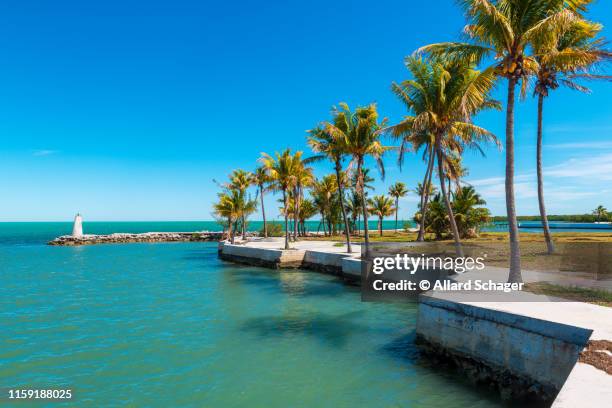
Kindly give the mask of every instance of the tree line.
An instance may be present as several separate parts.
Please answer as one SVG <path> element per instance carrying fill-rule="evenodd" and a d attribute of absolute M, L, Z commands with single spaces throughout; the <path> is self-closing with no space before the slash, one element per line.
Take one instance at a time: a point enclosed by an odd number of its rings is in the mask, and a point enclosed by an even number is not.
<path fill-rule="evenodd" d="M 379 117 L 376 103 L 352 108 L 343 102 L 332 109 L 331 118 L 321 122 L 308 132 L 307 142 L 315 155 L 305 158 L 302 151 L 292 152 L 288 149 L 271 155 L 263 153 L 259 161 L 260 165 L 252 174 L 237 169 L 224 186 L 214 207 L 216 215 L 226 221 L 232 242 L 237 229 L 245 235 L 247 216 L 257 210 L 256 198 L 260 199 L 266 235 L 263 195 L 270 190 L 280 193 L 285 233 L 285 249 L 304 232 L 304 220 L 319 212 L 326 234 L 335 234 L 340 225 L 350 253 L 352 235 L 359 220 L 363 221 L 363 237 L 366 256 L 370 249 L 368 216 L 376 216 L 382 234 L 382 219 L 396 213 L 400 198 L 407 193 L 405 186 L 397 185 L 386 195 L 368 196 L 370 177 L 365 161 L 376 162 L 380 175 L 384 177 L 383 156 L 392 150 L 398 152 L 400 167 L 409 152 L 425 162 L 425 173 L 417 191 L 420 197 L 415 219 L 419 224 L 418 241 L 424 241 L 427 230 L 439 237 L 447 231 L 452 236 L 457 255 L 463 256 L 461 239 L 474 233 L 474 229 L 489 217 L 482 199 L 471 187 L 460 182 L 467 172 L 461 163 L 463 153 L 468 150 L 481 151 L 484 144 L 502 145 L 494 134 L 473 122 L 478 113 L 487 110 L 502 110 L 502 103 L 492 98 L 491 92 L 500 82 L 506 86 L 505 121 L 505 192 L 510 251 L 509 282 L 521 282 L 520 249 L 514 190 L 515 158 L 515 105 L 518 96 L 525 99 L 531 89 L 537 101 L 536 163 L 539 210 L 549 254 L 555 251 L 547 219 L 544 196 L 542 147 L 544 102 L 551 92 L 562 85 L 578 91 L 588 92 L 581 80 L 610 80 L 609 76 L 597 74 L 599 66 L 611 57 L 600 34 L 603 26 L 584 17 L 591 0 L 465 0 L 461 2 L 467 22 L 463 30 L 466 41 L 435 43 L 420 48 L 404 60 L 410 77 L 402 82 L 392 83 L 391 90 L 407 108 L 407 114 L 399 123 L 391 124 Z M 334 166 L 334 173 L 317 180 L 313 177 L 311 162 L 326 160 Z M 257 196 L 253 199 L 246 193 L 249 185 L 257 185 Z M 398 141 L 398 146 L 384 145 L 383 136 Z M 438 180 L 434 187 L 434 172 Z M 305 198 L 307 188 L 311 198 Z"/>

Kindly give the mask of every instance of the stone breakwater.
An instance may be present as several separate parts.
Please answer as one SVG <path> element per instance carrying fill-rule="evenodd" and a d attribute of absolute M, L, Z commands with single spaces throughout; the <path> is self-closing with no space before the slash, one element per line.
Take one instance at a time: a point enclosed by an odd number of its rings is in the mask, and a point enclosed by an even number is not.
<path fill-rule="evenodd" d="M 222 239 L 223 232 L 211 232 L 205 231 L 203 232 L 158 232 L 136 233 L 116 233 L 105 235 L 85 235 L 78 237 L 67 235 L 61 236 L 49 242 L 48 245 L 63 246 L 73 246 L 112 243 L 140 243 L 171 242 L 195 242 L 218 241 Z"/>

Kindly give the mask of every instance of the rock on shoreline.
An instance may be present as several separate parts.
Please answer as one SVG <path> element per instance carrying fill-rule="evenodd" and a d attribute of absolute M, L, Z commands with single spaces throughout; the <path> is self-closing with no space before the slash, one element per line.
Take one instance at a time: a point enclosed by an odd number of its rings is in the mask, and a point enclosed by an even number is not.
<path fill-rule="evenodd" d="M 70 235 L 66 235 L 56 238 L 48 243 L 49 245 L 60 246 L 72 246 L 87 245 L 109 243 L 134 243 L 143 242 L 147 243 L 164 242 L 195 242 L 218 241 L 222 239 L 223 232 L 214 232 L 204 231 L 202 232 L 158 232 L 136 233 L 116 233 L 105 235 L 92 235 L 88 234 L 77 237 Z"/>

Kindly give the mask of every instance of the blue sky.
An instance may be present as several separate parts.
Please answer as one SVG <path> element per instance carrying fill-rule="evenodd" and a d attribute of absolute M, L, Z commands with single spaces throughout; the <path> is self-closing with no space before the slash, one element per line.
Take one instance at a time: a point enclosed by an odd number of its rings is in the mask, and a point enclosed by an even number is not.
<path fill-rule="evenodd" d="M 325 1 L 239 2 L 110 0 L 103 2 L 61 1 L 23 1 L 0 4 L 0 47 L 3 57 L 0 72 L 0 220 L 70 220 L 78 210 L 89 220 L 208 220 L 217 189 L 212 179 L 223 180 L 234 167 L 252 169 L 261 153 L 290 148 L 305 149 L 305 130 L 328 118 L 330 107 L 343 100 L 353 106 L 377 101 L 381 114 L 395 122 L 406 112 L 389 90 L 389 83 L 407 78 L 402 59 L 423 44 L 456 39 L 465 21 L 453 0 L 421 2 L 393 1 Z M 545 108 L 545 153 L 546 189 L 549 213 L 583 213 L 601 204 L 612 208 L 612 106 L 608 101 L 612 84 L 593 83 L 591 96 L 559 89 L 547 100 Z M 534 171 L 536 107 L 532 97 L 518 106 L 516 121 L 517 206 L 519 214 L 537 214 Z M 505 214 L 503 190 L 504 153 L 489 147 L 486 158 L 469 153 L 465 161 L 471 172 L 467 180 L 483 194 L 493 214 Z M 394 155 L 388 155 L 386 180 L 375 182 L 380 192 L 399 179 L 414 187 L 425 169 L 418 155 L 409 155 L 400 174 Z M 490 111 L 476 120 L 503 139 L 504 114 Z M 590 17 L 611 26 L 612 5 L 600 1 L 591 7 Z M 417 206 L 415 193 L 401 201 L 400 218 L 409 218 Z M 316 168 L 318 176 L 332 170 L 323 163 Z M 267 208 L 276 215 L 277 204 L 269 196 Z"/>

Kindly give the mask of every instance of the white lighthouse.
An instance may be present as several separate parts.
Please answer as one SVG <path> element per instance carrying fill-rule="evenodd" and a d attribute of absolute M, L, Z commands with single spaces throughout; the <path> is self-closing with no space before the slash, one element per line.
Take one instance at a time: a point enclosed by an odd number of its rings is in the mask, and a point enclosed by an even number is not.
<path fill-rule="evenodd" d="M 72 235 L 74 237 L 82 237 L 83 235 L 82 220 L 82 216 L 78 212 L 75 217 L 73 226 Z"/>

